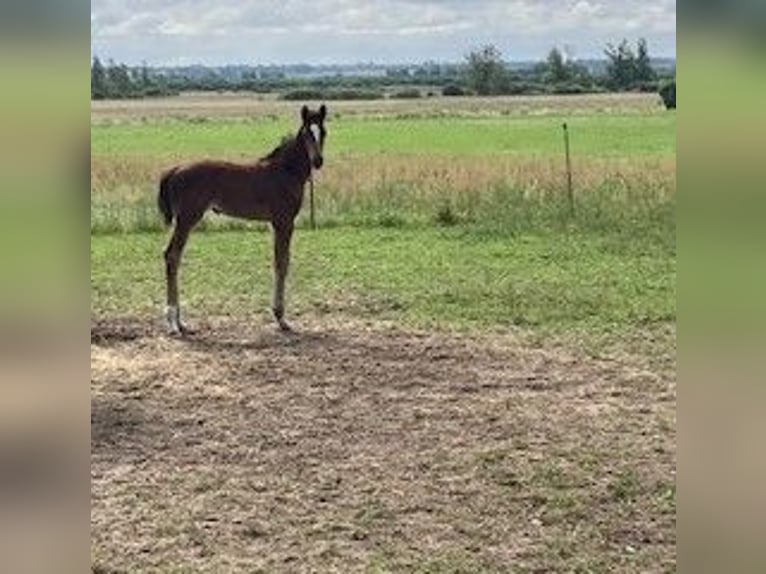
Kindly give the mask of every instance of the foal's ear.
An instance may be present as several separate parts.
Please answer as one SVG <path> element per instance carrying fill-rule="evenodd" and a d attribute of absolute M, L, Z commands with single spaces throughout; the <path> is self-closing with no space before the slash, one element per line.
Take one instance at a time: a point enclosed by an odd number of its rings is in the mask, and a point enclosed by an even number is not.
<path fill-rule="evenodd" d="M 320 120 L 324 120 L 326 116 L 327 112 L 327 108 L 326 108 L 325 104 L 322 104 L 319 109 Z"/>
<path fill-rule="evenodd" d="M 304 123 L 306 123 L 308 119 L 309 115 L 309 110 L 307 106 L 305 105 L 304 104 L 301 110 L 301 116 Z"/>

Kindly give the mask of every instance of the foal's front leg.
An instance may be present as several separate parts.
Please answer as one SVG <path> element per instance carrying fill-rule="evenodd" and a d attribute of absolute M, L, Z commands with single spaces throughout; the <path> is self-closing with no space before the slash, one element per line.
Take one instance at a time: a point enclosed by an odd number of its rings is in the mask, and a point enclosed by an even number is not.
<path fill-rule="evenodd" d="M 166 264 L 167 303 L 166 314 L 167 327 L 169 334 L 176 335 L 184 334 L 187 330 L 182 324 L 180 320 L 180 312 L 178 292 L 178 270 L 180 265 L 182 253 L 189 234 L 189 227 L 181 224 L 177 224 L 171 239 L 167 247 L 164 252 L 164 257 Z"/>
<path fill-rule="evenodd" d="M 272 310 L 275 318 L 281 330 L 286 331 L 292 331 L 289 325 L 284 319 L 284 299 L 285 283 L 289 267 L 290 253 L 290 245 L 293 228 L 292 222 L 288 224 L 274 224 L 274 268 L 275 278 L 273 304 Z"/>
<path fill-rule="evenodd" d="M 193 333 L 193 331 L 185 327 L 181 321 L 178 287 L 178 273 L 184 248 L 187 242 L 190 232 L 202 216 L 203 211 L 197 211 L 190 214 L 187 212 L 177 216 L 174 232 L 164 253 L 166 265 L 167 300 L 166 317 L 168 333 L 172 335 L 183 335 Z"/>

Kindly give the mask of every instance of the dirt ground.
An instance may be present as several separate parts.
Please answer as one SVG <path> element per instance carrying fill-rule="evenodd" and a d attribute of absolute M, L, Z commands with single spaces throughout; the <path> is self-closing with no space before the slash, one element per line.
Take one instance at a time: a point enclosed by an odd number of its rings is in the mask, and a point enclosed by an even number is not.
<path fill-rule="evenodd" d="M 152 321 L 126 318 L 91 322 L 91 518 L 93 571 L 298 572 L 666 572 L 675 571 L 675 377 L 626 361 L 594 359 L 575 350 L 527 346 L 510 336 L 407 331 L 377 323 L 304 321 L 297 334 L 281 335 L 270 325 L 211 319 L 186 340 L 167 338 Z"/>

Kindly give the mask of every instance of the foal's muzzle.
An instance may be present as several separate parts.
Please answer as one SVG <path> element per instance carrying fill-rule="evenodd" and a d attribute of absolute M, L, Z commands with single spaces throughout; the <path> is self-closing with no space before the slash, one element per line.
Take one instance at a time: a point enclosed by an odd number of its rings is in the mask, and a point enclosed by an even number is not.
<path fill-rule="evenodd" d="M 322 167 L 323 163 L 323 158 L 321 155 L 317 155 L 314 159 L 313 162 L 313 166 L 315 169 L 319 169 Z"/>

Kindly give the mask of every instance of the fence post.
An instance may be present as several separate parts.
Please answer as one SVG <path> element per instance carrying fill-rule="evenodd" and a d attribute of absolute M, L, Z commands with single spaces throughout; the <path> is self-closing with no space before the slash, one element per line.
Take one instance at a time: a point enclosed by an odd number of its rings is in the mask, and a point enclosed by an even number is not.
<path fill-rule="evenodd" d="M 315 216 L 314 190 L 314 184 L 313 175 L 309 176 L 310 190 L 310 226 L 312 230 L 316 229 Z"/>
<path fill-rule="evenodd" d="M 565 122 L 563 126 L 565 148 L 567 177 L 567 187 L 570 215 L 574 215 L 574 202 L 572 178 L 572 172 L 570 152 L 569 135 L 567 123 Z"/>

